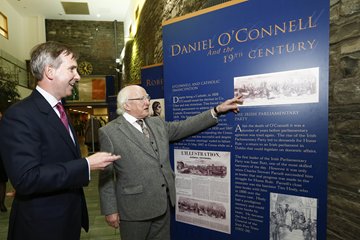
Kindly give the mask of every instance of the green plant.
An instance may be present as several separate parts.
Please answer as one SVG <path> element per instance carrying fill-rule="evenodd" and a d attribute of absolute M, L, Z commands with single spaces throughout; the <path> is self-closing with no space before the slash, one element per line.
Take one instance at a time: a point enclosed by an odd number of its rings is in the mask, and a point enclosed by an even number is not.
<path fill-rule="evenodd" d="M 5 110 L 12 104 L 17 101 L 20 100 L 20 95 L 17 88 L 16 87 L 17 84 L 15 82 L 11 81 L 0 81 L 0 110 L 4 111 Z"/>

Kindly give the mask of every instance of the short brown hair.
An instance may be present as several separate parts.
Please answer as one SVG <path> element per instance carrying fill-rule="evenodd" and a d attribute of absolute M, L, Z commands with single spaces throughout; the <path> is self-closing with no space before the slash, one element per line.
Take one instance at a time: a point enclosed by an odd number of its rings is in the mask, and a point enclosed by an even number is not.
<path fill-rule="evenodd" d="M 62 62 L 59 57 L 61 54 L 68 55 L 72 55 L 72 59 L 78 60 L 78 55 L 75 51 L 65 44 L 53 41 L 47 41 L 49 42 L 42 43 L 35 46 L 31 51 L 30 67 L 33 75 L 37 81 L 42 80 L 44 71 L 46 65 L 51 65 L 56 68 L 60 66 Z"/>

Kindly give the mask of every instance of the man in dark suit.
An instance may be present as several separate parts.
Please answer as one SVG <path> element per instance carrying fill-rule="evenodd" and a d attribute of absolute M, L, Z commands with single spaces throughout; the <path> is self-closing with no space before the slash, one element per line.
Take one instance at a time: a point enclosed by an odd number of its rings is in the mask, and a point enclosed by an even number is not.
<path fill-rule="evenodd" d="M 5 205 L 6 187 L 7 181 L 8 183 L 8 178 L 4 167 L 3 164 L 1 157 L 1 154 L 0 156 L 0 212 L 6 212 L 7 210 L 6 206 Z M 1 123 L 2 113 L 1 108 L 0 110 L 0 121 Z M 1 149 L 1 144 L 0 147 Z"/>
<path fill-rule="evenodd" d="M 161 117 L 149 117 L 149 96 L 141 86 L 132 85 L 124 88 L 119 92 L 117 100 L 118 104 L 117 112 L 120 116 L 99 130 L 99 137 L 101 150 L 108 151 L 121 155 L 121 160 L 109 165 L 99 175 L 99 185 L 101 209 L 109 225 L 116 228 L 120 226 L 121 240 L 170 240 L 170 207 L 175 205 L 175 193 L 174 174 L 169 161 L 169 143 L 197 133 L 217 124 L 217 115 L 231 111 L 238 112 L 238 105 L 243 102 L 241 96 L 228 100 L 212 109 L 204 112 L 180 122 L 165 122 Z M 137 122 L 143 120 L 142 124 Z"/>
<path fill-rule="evenodd" d="M 16 191 L 11 210 L 9 222 L 8 239 L 13 240 L 33 239 L 40 240 L 76 240 L 80 239 L 81 226 L 87 231 L 89 227 L 86 203 L 82 187 L 88 185 L 90 178 L 90 170 L 103 169 L 113 161 L 119 159 L 119 156 L 104 152 L 94 154 L 86 158 L 82 158 L 73 127 L 67 123 L 66 113 L 58 105 L 64 97 L 71 95 L 74 86 L 80 79 L 77 69 L 77 56 L 69 47 L 53 41 L 37 45 L 32 51 L 30 63 L 32 73 L 37 80 L 37 85 L 29 97 L 15 104 L 6 111 L 1 122 L 0 133 L 1 155 L 9 178 Z"/>

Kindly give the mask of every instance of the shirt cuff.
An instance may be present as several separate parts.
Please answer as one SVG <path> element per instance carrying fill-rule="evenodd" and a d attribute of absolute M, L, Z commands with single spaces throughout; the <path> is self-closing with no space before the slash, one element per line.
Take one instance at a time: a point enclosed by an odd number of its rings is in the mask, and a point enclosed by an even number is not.
<path fill-rule="evenodd" d="M 86 158 L 85 158 L 87 162 L 88 167 L 88 171 L 89 181 L 91 180 L 91 176 L 90 165 L 89 160 Z"/>
<path fill-rule="evenodd" d="M 217 119 L 218 118 L 218 114 L 216 114 L 213 108 L 211 110 L 211 114 L 213 118 Z"/>

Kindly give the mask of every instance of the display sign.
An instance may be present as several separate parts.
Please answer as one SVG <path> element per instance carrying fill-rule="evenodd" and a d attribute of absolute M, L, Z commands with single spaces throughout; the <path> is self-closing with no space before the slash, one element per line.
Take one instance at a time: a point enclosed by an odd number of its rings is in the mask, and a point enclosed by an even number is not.
<path fill-rule="evenodd" d="M 164 92 L 163 69 L 163 64 L 153 64 L 155 65 L 146 66 L 141 69 L 141 85 L 147 92 L 151 98 L 150 103 L 150 107 L 149 112 L 150 116 L 159 116 L 165 118 L 164 96 Z"/>
<path fill-rule="evenodd" d="M 256 1 L 232 1 L 179 18 L 166 21 L 163 26 L 164 78 L 166 121 L 177 121 L 207 110 L 228 99 L 241 94 L 245 102 L 240 107 L 240 113 L 220 116 L 218 125 L 201 133 L 171 145 L 171 158 L 176 176 L 177 199 L 172 226 L 172 239 L 222 240 L 235 239 L 247 240 L 312 239 L 326 239 L 328 132 L 329 15 L 329 1 L 289 1 L 281 0 L 273 1 L 260 0 Z"/>

